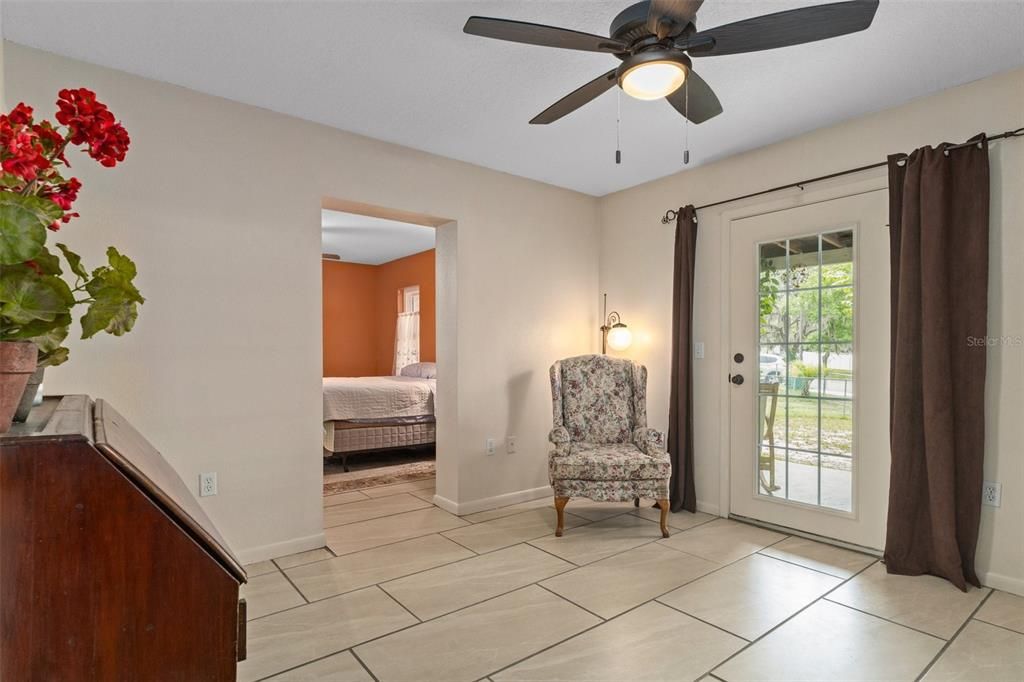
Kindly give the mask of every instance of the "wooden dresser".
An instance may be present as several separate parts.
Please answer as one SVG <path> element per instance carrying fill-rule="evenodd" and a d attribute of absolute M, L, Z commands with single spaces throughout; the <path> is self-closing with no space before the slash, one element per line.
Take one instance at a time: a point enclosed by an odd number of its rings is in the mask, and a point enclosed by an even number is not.
<path fill-rule="evenodd" d="M 236 663 L 245 657 L 245 603 L 237 598 L 246 574 L 185 484 L 155 448 L 106 402 L 82 396 L 50 397 L 32 411 L 28 421 L 0 437 L 0 681 L 181 680 L 191 682 L 235 679 Z"/>

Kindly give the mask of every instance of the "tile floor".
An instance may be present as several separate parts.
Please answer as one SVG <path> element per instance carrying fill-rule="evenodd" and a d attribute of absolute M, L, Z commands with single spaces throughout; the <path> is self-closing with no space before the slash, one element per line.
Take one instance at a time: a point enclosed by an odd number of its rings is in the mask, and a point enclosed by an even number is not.
<path fill-rule="evenodd" d="M 425 682 L 551 680 L 913 680 L 1024 681 L 1024 598 L 985 589 L 962 593 L 938 578 L 890 576 L 873 557 L 698 513 L 671 514 L 672 538 L 661 539 L 655 510 L 581 500 L 569 502 L 565 537 L 553 537 L 554 512 L 548 499 L 457 517 L 432 506 L 433 482 L 428 480 L 339 494 L 324 498 L 327 547 L 249 566 L 250 581 L 243 591 L 249 606 L 248 660 L 239 665 L 239 680 Z"/>

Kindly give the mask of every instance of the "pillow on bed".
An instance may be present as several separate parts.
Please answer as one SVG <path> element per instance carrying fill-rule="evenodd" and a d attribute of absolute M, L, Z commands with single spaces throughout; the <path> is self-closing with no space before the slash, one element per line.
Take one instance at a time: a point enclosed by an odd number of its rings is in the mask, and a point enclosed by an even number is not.
<path fill-rule="evenodd" d="M 408 365 L 402 368 L 400 372 L 401 376 L 422 378 L 427 379 L 431 379 L 436 378 L 436 363 L 432 362 L 421 362 Z"/>

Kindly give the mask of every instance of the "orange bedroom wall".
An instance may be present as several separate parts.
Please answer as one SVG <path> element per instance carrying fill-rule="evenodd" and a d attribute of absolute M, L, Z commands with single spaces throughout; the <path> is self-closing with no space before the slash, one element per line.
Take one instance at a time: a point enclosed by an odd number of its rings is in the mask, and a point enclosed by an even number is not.
<path fill-rule="evenodd" d="M 375 318 L 376 292 L 376 266 L 324 260 L 322 266 L 323 300 L 323 376 L 369 376 L 375 374 L 376 360 Z"/>
<path fill-rule="evenodd" d="M 420 287 L 421 360 L 436 361 L 435 331 L 435 250 L 427 251 L 376 266 L 326 260 L 322 260 L 323 304 L 323 376 L 363 376 L 388 375 L 392 373 L 395 327 L 398 308 L 398 291 L 404 287 L 416 285 Z"/>
<path fill-rule="evenodd" d="M 381 375 L 390 375 L 393 369 L 395 335 L 398 310 L 398 291 L 405 287 L 418 285 L 420 289 L 420 361 L 436 362 L 435 329 L 435 250 L 431 249 L 377 266 L 377 329 L 376 374 Z"/>

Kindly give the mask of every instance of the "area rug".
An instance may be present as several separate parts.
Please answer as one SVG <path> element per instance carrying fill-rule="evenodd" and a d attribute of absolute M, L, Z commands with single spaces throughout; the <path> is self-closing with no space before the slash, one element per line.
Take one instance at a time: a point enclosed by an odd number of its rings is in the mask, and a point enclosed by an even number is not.
<path fill-rule="evenodd" d="M 435 474 L 435 464 L 433 453 L 418 455 L 392 455 L 384 457 L 385 452 L 367 456 L 374 459 L 365 461 L 349 460 L 350 472 L 344 472 L 340 458 L 328 458 L 324 460 L 324 476 L 323 491 L 325 495 L 371 487 L 401 483 L 433 478 Z"/>

